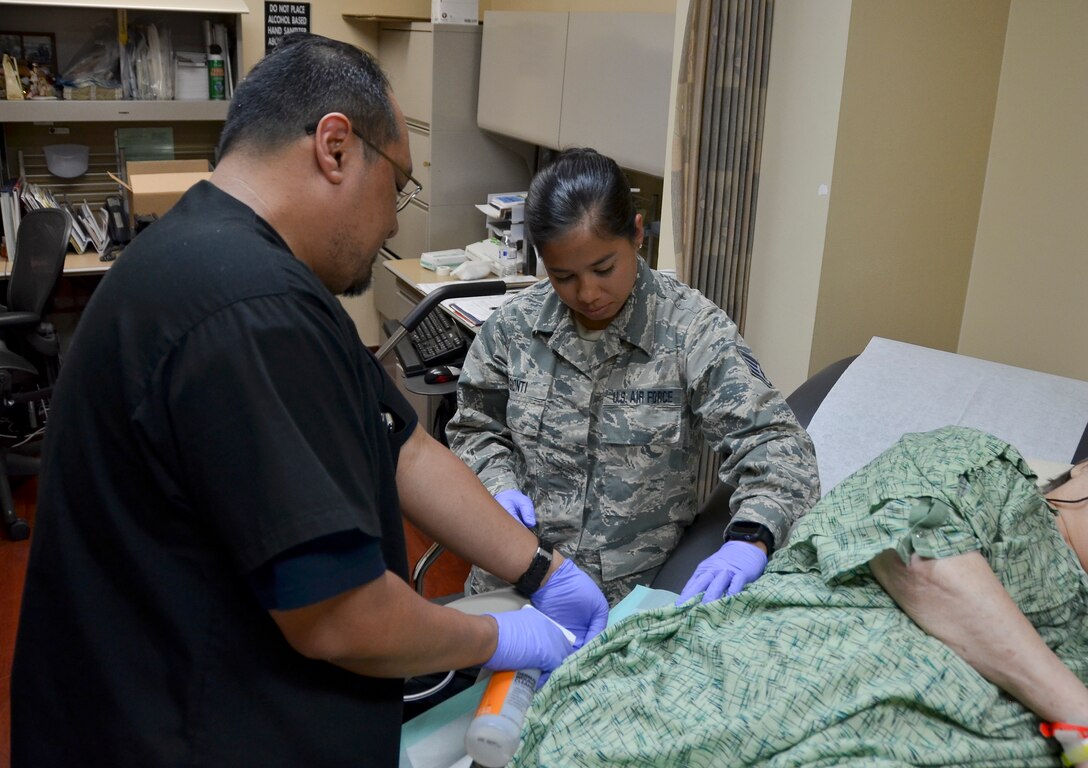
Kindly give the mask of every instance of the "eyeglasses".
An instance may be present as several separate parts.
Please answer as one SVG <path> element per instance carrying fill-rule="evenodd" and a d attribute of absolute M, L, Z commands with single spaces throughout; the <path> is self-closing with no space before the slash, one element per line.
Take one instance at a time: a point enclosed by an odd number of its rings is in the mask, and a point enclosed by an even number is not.
<path fill-rule="evenodd" d="M 403 189 L 398 192 L 395 211 L 400 212 L 414 199 L 422 192 L 422 184 L 406 170 L 388 155 L 363 136 L 353 125 L 350 130 L 368 147 L 390 163 L 395 170 L 404 175 L 414 188 L 407 190 Z M 305 126 L 305 132 L 309 135 L 315 135 L 317 127 L 317 123 Z"/>
<path fill-rule="evenodd" d="M 1077 499 L 1061 499 L 1047 496 L 1046 499 L 1047 501 L 1052 503 L 1069 504 L 1075 504 L 1082 503 L 1088 500 L 1088 496 Z"/>

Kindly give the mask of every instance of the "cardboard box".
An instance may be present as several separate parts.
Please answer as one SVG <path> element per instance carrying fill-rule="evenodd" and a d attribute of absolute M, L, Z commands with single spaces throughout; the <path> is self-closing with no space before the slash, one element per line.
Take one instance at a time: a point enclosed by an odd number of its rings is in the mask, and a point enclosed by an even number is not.
<path fill-rule="evenodd" d="M 173 205 L 192 185 L 211 176 L 210 164 L 205 160 L 161 160 L 157 161 L 132 161 L 127 163 L 129 198 L 129 209 L 133 216 L 163 216 Z"/>

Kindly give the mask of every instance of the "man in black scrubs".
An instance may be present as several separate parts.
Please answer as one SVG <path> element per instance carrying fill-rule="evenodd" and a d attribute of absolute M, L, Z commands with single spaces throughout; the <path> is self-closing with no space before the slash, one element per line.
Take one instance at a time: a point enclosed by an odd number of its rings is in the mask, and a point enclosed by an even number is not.
<path fill-rule="evenodd" d="M 397 231 L 396 211 L 414 194 L 406 126 L 382 72 L 370 57 L 347 45 L 309 35 L 289 39 L 258 64 L 238 88 L 220 139 L 221 160 L 209 182 L 202 182 L 128 247 L 99 286 L 79 323 L 53 401 L 12 681 L 12 765 L 17 768 L 60 766 L 338 766 L 397 763 L 403 677 L 482 664 L 491 668 L 556 667 L 573 648 L 549 617 L 576 633 L 577 646 L 603 628 L 608 604 L 584 572 L 546 549 L 498 505 L 463 464 L 424 432 L 334 296 L 365 290 L 381 243 Z M 428 603 L 408 587 L 402 514 L 450 549 L 517 584 L 538 609 L 478 617 Z"/>

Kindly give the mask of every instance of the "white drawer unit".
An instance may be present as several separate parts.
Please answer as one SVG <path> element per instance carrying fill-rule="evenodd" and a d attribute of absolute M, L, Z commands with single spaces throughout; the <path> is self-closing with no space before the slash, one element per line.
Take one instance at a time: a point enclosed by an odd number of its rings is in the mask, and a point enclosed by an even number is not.
<path fill-rule="evenodd" d="M 404 114 L 414 120 L 429 126 L 432 116 L 432 92 L 434 60 L 433 36 L 430 30 L 430 24 L 410 23 L 411 24 L 383 26 L 379 34 L 379 60 L 389 79 Z"/>

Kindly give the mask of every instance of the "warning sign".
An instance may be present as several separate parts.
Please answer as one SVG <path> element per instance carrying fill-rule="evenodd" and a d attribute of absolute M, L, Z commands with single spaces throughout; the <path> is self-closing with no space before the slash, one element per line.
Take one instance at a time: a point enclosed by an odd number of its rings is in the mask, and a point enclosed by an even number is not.
<path fill-rule="evenodd" d="M 266 33 L 265 54 L 270 53 L 279 43 L 284 36 L 296 32 L 309 32 L 311 25 L 311 8 L 310 3 L 289 3 L 265 2 L 265 15 Z"/>

